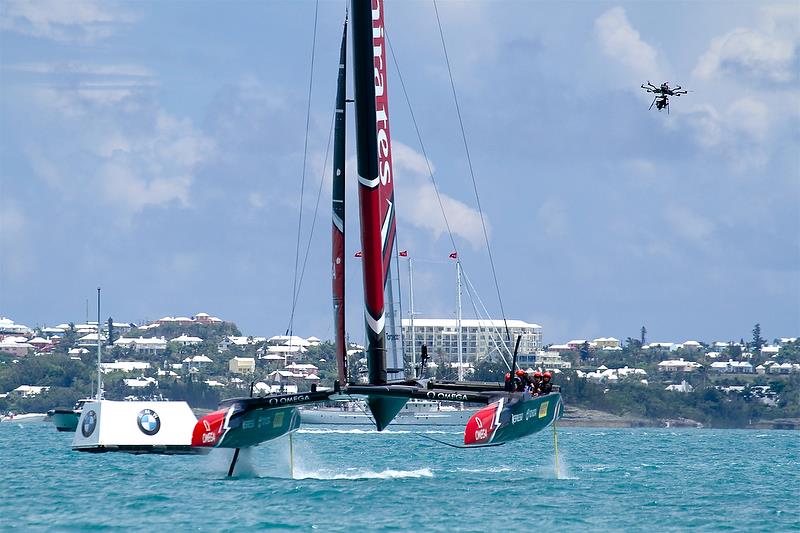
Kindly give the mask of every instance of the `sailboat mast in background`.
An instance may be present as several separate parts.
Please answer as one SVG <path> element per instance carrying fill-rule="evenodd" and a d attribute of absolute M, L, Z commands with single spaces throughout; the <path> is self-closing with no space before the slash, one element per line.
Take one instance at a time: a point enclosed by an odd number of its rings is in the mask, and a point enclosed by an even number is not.
<path fill-rule="evenodd" d="M 335 344 L 339 383 L 344 386 L 347 382 L 347 348 L 345 336 L 345 263 L 344 259 L 345 247 L 345 152 L 346 130 L 346 55 L 347 19 L 345 19 L 341 44 L 337 86 L 334 134 L 332 195 L 332 285 L 335 332 Z"/>

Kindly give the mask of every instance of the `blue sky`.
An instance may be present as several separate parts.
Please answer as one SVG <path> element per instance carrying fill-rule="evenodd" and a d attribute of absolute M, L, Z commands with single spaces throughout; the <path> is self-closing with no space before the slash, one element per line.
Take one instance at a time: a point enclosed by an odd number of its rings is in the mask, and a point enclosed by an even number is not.
<path fill-rule="evenodd" d="M 646 325 L 650 340 L 723 340 L 748 338 L 753 324 L 760 321 L 765 337 L 796 336 L 800 327 L 800 94 L 798 90 L 800 9 L 796 3 L 742 2 L 578 2 L 556 3 L 440 2 L 439 7 L 507 315 L 543 325 L 546 343 L 603 336 L 627 338 Z M 246 334 L 280 334 L 288 325 L 302 174 L 306 102 L 315 4 L 311 2 L 8 2 L 0 10 L 0 314 L 33 326 L 81 320 L 98 284 L 104 288 L 104 316 L 133 321 L 206 312 L 237 322 Z M 499 312 L 431 2 L 388 1 L 387 26 L 466 270 L 495 318 Z M 393 64 L 389 84 L 400 244 L 415 257 L 415 305 L 424 317 L 453 316 L 455 303 L 454 268 L 446 259 L 451 250 Z M 293 330 L 303 336 L 331 337 L 329 173 L 323 165 L 332 109 L 344 1 L 320 2 L 302 233 L 307 240 L 320 181 L 323 195 Z M 638 85 L 648 81 L 680 83 L 694 92 L 673 101 L 670 115 L 647 110 L 650 101 Z M 363 339 L 359 263 L 348 262 L 348 329 L 355 340 Z M 359 250 L 354 185 L 349 180 L 348 251 Z"/>

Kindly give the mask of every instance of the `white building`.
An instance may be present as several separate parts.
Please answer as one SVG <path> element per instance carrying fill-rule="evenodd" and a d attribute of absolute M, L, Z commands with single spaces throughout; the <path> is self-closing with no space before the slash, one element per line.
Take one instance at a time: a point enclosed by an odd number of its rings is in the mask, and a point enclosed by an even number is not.
<path fill-rule="evenodd" d="M 571 368 L 571 363 L 568 361 L 563 361 L 559 352 L 551 351 L 546 351 L 540 350 L 533 354 L 518 354 L 517 361 L 520 367 L 525 368 L 529 367 L 547 369 L 564 369 Z"/>
<path fill-rule="evenodd" d="M 505 351 L 502 347 L 506 339 L 505 322 L 500 320 L 461 319 L 461 330 L 462 349 L 464 359 L 481 360 L 489 354 Z M 421 346 L 426 345 L 430 354 L 442 353 L 454 361 L 458 356 L 458 328 L 456 319 L 415 319 L 414 324 L 416 347 L 415 351 L 418 359 Z M 522 334 L 519 353 L 534 353 L 542 349 L 542 326 L 518 320 L 507 320 L 512 340 Z M 411 337 L 411 319 L 402 319 L 402 326 L 406 359 L 410 361 L 412 352 Z M 509 350 L 513 350 L 514 339 Z"/>
<path fill-rule="evenodd" d="M 197 337 L 183 334 L 178 337 L 171 339 L 170 342 L 174 342 L 183 346 L 196 345 L 202 343 L 204 339 Z"/>
<path fill-rule="evenodd" d="M 146 362 L 136 361 L 117 361 L 113 362 L 101 363 L 100 365 L 102 373 L 108 373 L 114 371 L 125 372 L 142 371 L 150 368 L 150 364 Z"/>
<path fill-rule="evenodd" d="M 682 358 L 675 360 L 668 360 L 660 362 L 658 366 L 659 371 L 666 372 L 691 372 L 703 366 L 698 363 L 693 361 L 686 361 Z"/>
<path fill-rule="evenodd" d="M 694 390 L 693 386 L 684 380 L 679 384 L 673 384 L 666 387 L 665 390 L 669 391 L 685 393 L 689 393 Z"/>
<path fill-rule="evenodd" d="M 713 371 L 721 373 L 726 373 L 749 374 L 753 373 L 754 369 L 751 363 L 745 361 L 741 362 L 730 359 L 727 361 L 720 361 L 711 363 L 710 368 Z"/>
<path fill-rule="evenodd" d="M 26 339 L 22 337 L 8 337 L 0 341 L 0 352 L 5 352 L 17 357 L 27 355 L 29 351 L 33 350 L 33 346 L 27 342 L 25 342 Z"/>
<path fill-rule="evenodd" d="M 243 373 L 255 373 L 255 359 L 248 357 L 234 357 L 229 360 L 229 372 L 234 373 L 242 374 Z"/>
<path fill-rule="evenodd" d="M 145 338 L 141 337 L 137 338 L 126 338 L 122 337 L 113 342 L 115 346 L 122 346 L 133 347 L 138 353 L 142 353 L 154 355 L 162 351 L 166 350 L 167 342 L 164 337 L 155 337 Z"/>
<path fill-rule="evenodd" d="M 28 335 L 32 335 L 33 330 L 27 326 L 22 324 L 17 324 L 12 320 L 8 318 L 4 317 L 0 317 L 0 334 Z"/>
<path fill-rule="evenodd" d="M 593 340 L 592 342 L 597 349 L 606 350 L 614 350 L 621 349 L 621 345 L 620 340 L 612 337 L 606 338 L 602 337 Z"/>

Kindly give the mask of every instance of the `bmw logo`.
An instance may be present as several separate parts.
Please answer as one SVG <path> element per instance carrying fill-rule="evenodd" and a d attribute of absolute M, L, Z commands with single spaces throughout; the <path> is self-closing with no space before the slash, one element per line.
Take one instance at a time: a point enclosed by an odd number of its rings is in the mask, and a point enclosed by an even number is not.
<path fill-rule="evenodd" d="M 87 438 L 91 436 L 96 428 L 97 420 L 97 416 L 94 410 L 88 411 L 83 420 L 81 427 L 81 432 L 83 436 Z"/>
<path fill-rule="evenodd" d="M 137 421 L 139 429 L 145 434 L 149 436 L 155 435 L 160 429 L 161 424 L 159 416 L 155 411 L 148 409 L 144 409 L 138 413 Z"/>

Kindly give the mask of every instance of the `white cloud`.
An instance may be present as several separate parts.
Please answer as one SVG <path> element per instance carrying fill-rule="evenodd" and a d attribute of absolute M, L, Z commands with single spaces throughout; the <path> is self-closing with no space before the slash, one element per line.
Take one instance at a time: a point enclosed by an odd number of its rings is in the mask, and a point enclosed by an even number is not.
<path fill-rule="evenodd" d="M 595 20 L 595 34 L 605 54 L 618 62 L 630 71 L 631 77 L 637 79 L 662 79 L 657 63 L 657 50 L 641 39 L 639 32 L 633 28 L 627 18 L 625 11 L 622 7 L 615 7 L 608 10 Z"/>
<path fill-rule="evenodd" d="M 796 67 L 797 49 L 800 42 L 800 32 L 796 31 L 800 23 L 800 5 L 773 6 L 762 9 L 760 23 L 757 28 L 737 28 L 713 39 L 708 49 L 699 59 L 693 74 L 702 79 L 708 79 L 723 74 L 732 74 L 741 73 L 752 78 L 774 82 L 789 82 L 796 78 Z"/>
<path fill-rule="evenodd" d="M 670 205 L 665 210 L 664 215 L 667 221 L 679 235 L 696 244 L 701 245 L 705 243 L 711 236 L 715 229 L 715 224 L 707 218 L 683 206 L 675 205 Z"/>
<path fill-rule="evenodd" d="M 44 140 L 29 141 L 27 152 L 33 171 L 50 185 L 68 194 L 75 194 L 81 190 L 97 191 L 100 199 L 115 207 L 124 218 L 137 213 L 149 206 L 190 205 L 190 192 L 196 167 L 211 157 L 215 150 L 213 141 L 194 127 L 191 121 L 178 118 L 163 110 L 154 100 L 151 87 L 155 83 L 148 69 L 134 65 L 90 65 L 72 64 L 68 67 L 37 64 L 29 69 L 45 75 L 43 85 L 29 92 L 36 106 L 47 113 L 53 126 L 64 138 L 48 146 Z M 63 85 L 59 82 L 65 69 L 72 77 L 70 85 Z M 130 76 L 130 81 L 120 81 L 120 76 Z"/>
<path fill-rule="evenodd" d="M 567 234 L 568 228 L 567 206 L 562 202 L 554 198 L 550 198 L 543 202 L 537 211 L 537 226 L 541 232 L 550 237 L 561 237 Z"/>
<path fill-rule="evenodd" d="M 0 29 L 18 32 L 23 34 L 65 42 L 92 42 L 112 35 L 119 24 L 132 22 L 134 18 L 131 14 L 121 11 L 114 3 L 95 0 L 72 0 L 68 2 L 60 0 L 6 0 L 0 4 Z"/>
<path fill-rule="evenodd" d="M 23 233 L 27 223 L 27 218 L 21 209 L 20 209 L 8 199 L 4 199 L 0 205 L 0 243 L 4 246 L 11 246 L 23 240 Z"/>
<path fill-rule="evenodd" d="M 399 201 L 398 208 L 402 215 L 403 220 L 419 228 L 431 231 L 436 239 L 447 233 L 447 225 L 442 214 L 443 209 L 453 235 L 464 238 L 474 249 L 482 246 L 484 242 L 483 231 L 479 214 L 477 210 L 439 190 L 440 206 L 436 196 L 436 190 L 430 182 L 427 165 L 423 156 L 403 143 L 392 140 L 393 163 L 395 174 L 401 173 L 404 181 L 396 186 L 395 191 Z M 490 232 L 490 226 L 487 220 L 487 232 Z"/>
<path fill-rule="evenodd" d="M 714 105 L 708 104 L 699 105 L 689 109 L 686 115 L 688 124 L 693 131 L 696 142 L 705 148 L 715 148 L 723 153 L 736 170 L 745 171 L 763 167 L 769 159 L 769 147 L 768 136 L 770 132 L 770 113 L 766 104 L 754 97 L 747 97 L 736 100 L 724 110 L 718 110 Z"/>

